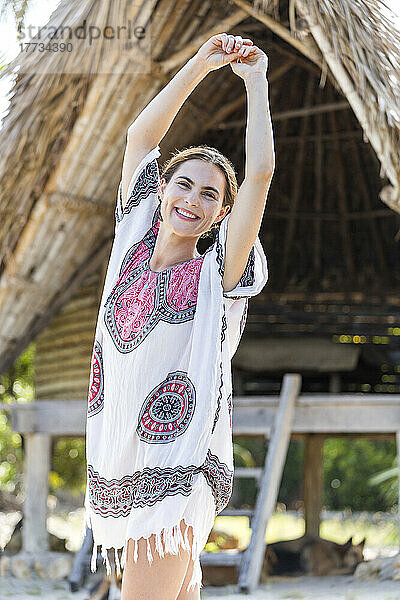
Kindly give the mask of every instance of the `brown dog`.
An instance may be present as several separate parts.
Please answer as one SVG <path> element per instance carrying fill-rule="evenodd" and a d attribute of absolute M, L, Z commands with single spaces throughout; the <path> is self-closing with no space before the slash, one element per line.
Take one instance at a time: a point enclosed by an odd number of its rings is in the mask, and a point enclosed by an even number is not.
<path fill-rule="evenodd" d="M 357 545 L 352 545 L 352 536 L 343 545 L 318 537 L 305 535 L 299 538 L 270 544 L 266 546 L 260 579 L 260 583 L 266 583 L 271 575 L 287 575 L 291 576 L 309 574 L 321 576 L 325 575 L 346 574 L 353 574 L 357 565 L 364 560 L 363 553 L 365 538 Z M 212 585 L 216 586 L 230 584 L 236 584 L 238 580 L 238 573 L 235 566 L 202 565 L 204 585 Z"/>
<path fill-rule="evenodd" d="M 352 536 L 343 545 L 315 536 L 303 536 L 299 538 L 274 543 L 267 546 L 264 560 L 263 571 L 264 575 L 293 574 L 309 574 L 317 576 L 343 574 L 353 574 L 358 564 L 364 560 L 363 553 L 365 538 L 358 545 L 352 545 Z"/>

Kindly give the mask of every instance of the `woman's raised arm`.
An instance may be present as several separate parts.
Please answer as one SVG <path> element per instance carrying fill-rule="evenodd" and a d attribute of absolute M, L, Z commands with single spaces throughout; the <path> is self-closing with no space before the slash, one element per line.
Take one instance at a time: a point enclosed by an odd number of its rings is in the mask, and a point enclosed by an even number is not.
<path fill-rule="evenodd" d="M 245 174 L 244 179 L 238 191 L 229 219 L 225 243 L 226 255 L 223 282 L 224 291 L 230 291 L 235 288 L 246 266 L 251 249 L 259 233 L 271 180 L 275 167 L 275 159 L 273 133 L 268 96 L 268 84 L 267 75 L 268 59 L 264 52 L 254 45 L 240 63 L 232 62 L 231 67 L 234 72 L 244 80 L 247 94 L 247 119 L 245 149 Z"/>
<path fill-rule="evenodd" d="M 141 112 L 129 127 L 127 133 L 127 139 L 122 172 L 122 202 L 124 207 L 128 187 L 130 179 L 136 168 L 149 151 L 158 145 L 170 127 L 181 106 L 200 81 L 211 71 L 228 64 L 240 56 L 239 51 L 242 46 L 251 45 L 251 40 L 243 39 L 239 36 L 235 37 L 228 50 L 227 44 L 233 36 L 228 36 L 225 32 L 213 36 L 201 46 L 197 53 L 188 61 L 184 65 L 167 84 L 150 102 Z"/>

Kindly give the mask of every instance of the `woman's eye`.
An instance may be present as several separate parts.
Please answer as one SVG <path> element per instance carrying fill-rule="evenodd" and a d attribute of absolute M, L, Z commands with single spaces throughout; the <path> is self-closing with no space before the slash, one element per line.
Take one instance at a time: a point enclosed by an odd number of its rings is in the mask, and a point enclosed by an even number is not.
<path fill-rule="evenodd" d="M 178 181 L 177 184 L 186 188 L 188 188 L 190 187 L 188 183 L 189 182 L 183 181 Z M 205 192 L 205 196 L 206 195 L 211 198 L 211 199 L 216 200 L 216 199 L 215 195 L 211 192 Z"/>

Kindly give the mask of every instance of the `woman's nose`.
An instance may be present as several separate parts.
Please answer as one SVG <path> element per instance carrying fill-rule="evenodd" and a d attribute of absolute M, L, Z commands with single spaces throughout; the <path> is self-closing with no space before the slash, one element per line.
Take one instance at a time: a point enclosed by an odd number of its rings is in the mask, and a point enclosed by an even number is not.
<path fill-rule="evenodd" d="M 198 194 L 195 190 L 191 190 L 191 192 L 185 196 L 185 199 L 189 204 L 194 205 L 198 205 L 199 200 L 198 198 Z"/>

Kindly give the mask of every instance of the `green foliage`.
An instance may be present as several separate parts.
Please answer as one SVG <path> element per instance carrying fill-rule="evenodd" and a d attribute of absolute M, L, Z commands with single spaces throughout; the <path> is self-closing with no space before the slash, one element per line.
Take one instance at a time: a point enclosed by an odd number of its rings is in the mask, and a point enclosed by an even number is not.
<path fill-rule="evenodd" d="M 23 440 L 19 433 L 12 431 L 7 405 L 14 402 L 26 403 L 32 401 L 34 397 L 34 366 L 35 344 L 31 344 L 14 363 L 11 369 L 0 377 L 0 489 L 18 495 L 22 490 L 23 478 Z"/>
<path fill-rule="evenodd" d="M 262 438 L 240 437 L 233 444 L 234 463 L 235 467 L 250 467 L 259 466 L 264 463 L 265 449 L 265 442 Z M 252 478 L 242 478 L 235 481 L 242 506 L 251 506 L 254 504 L 256 491 L 256 480 Z"/>
<path fill-rule="evenodd" d="M 34 400 L 34 363 L 36 346 L 33 342 L 20 356 L 15 362 L 11 369 L 0 377 L 0 404 L 4 408 L 0 410 L 0 489 L 17 494 L 22 490 L 23 478 L 23 439 L 19 434 L 11 430 L 10 416 L 6 406 L 13 402 L 27 403 Z M 77 495 L 85 491 L 86 477 L 86 471 L 85 442 L 84 438 L 62 438 L 53 440 L 52 457 L 52 464 L 49 479 L 49 490 L 52 494 L 59 488 L 66 488 Z"/>
<path fill-rule="evenodd" d="M 394 505 L 398 500 L 398 474 L 399 476 L 397 456 L 393 458 L 393 467 L 380 471 L 370 478 L 367 482 L 373 487 L 378 486 L 382 493 L 386 501 L 390 505 Z"/>
<path fill-rule="evenodd" d="M 395 442 L 391 440 L 373 440 L 365 438 L 327 438 L 324 443 L 323 472 L 323 506 L 328 510 L 341 510 L 348 508 L 354 511 L 391 511 L 397 503 L 397 469 L 393 472 L 393 467 L 397 464 Z M 278 501 L 286 505 L 287 509 L 296 509 L 303 498 L 303 474 L 304 442 L 291 440 L 289 446 L 278 497 Z M 262 438 L 241 438 L 234 443 L 234 457 L 236 466 L 263 466 L 267 445 Z M 237 482 L 242 504 L 253 506 L 256 494 L 256 482 L 252 479 L 242 479 Z M 373 476 L 384 469 L 380 477 Z"/>
<path fill-rule="evenodd" d="M 53 447 L 52 458 L 52 469 L 49 480 L 50 490 L 54 491 L 60 487 L 65 487 L 74 494 L 78 495 L 85 492 L 86 480 L 86 469 L 85 440 L 82 438 L 60 438 L 55 443 Z"/>
<path fill-rule="evenodd" d="M 278 501 L 286 504 L 288 509 L 295 508 L 296 503 L 301 494 L 303 449 L 304 443 L 292 440 L 289 444 L 287 459 L 285 465 L 282 480 L 278 497 Z M 240 437 L 234 444 L 234 458 L 235 466 L 247 467 L 260 466 L 264 465 L 266 453 L 268 445 L 264 438 L 244 437 Z M 242 504 L 251 506 L 254 505 L 257 489 L 256 480 L 251 478 L 237 480 L 237 484 L 240 494 Z"/>
<path fill-rule="evenodd" d="M 288 452 L 285 464 L 280 488 L 278 496 L 278 501 L 285 504 L 288 509 L 298 509 L 298 501 L 302 499 L 303 462 L 304 452 L 304 441 L 291 440 L 289 444 Z"/>
<path fill-rule="evenodd" d="M 355 511 L 384 511 L 393 508 L 394 496 L 388 501 L 383 488 L 371 485 L 368 480 L 378 471 L 392 467 L 396 454 L 396 445 L 394 440 L 385 440 L 381 441 L 362 438 L 331 438 L 325 440 L 324 449 L 324 503 L 328 509 L 334 510 L 348 507 Z"/>

